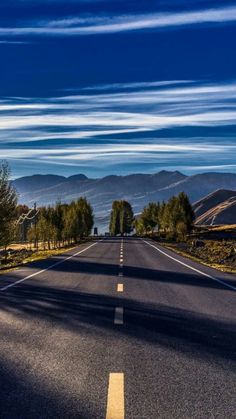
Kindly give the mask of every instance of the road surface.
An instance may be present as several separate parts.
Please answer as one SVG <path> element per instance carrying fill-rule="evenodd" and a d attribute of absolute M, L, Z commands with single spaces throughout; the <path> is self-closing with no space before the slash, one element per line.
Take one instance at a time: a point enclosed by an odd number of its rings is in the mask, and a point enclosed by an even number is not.
<path fill-rule="evenodd" d="M 107 419 L 236 418 L 236 277 L 218 272 L 181 257 L 151 241 L 132 238 L 110 238 L 94 243 L 88 243 L 57 257 L 33 263 L 0 277 L 0 404 L 0 419 L 55 418 Z"/>

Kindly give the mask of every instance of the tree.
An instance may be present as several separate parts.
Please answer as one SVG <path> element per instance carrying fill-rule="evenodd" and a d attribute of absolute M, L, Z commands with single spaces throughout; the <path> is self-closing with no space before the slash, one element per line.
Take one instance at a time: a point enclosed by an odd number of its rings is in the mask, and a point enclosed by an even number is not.
<path fill-rule="evenodd" d="M 112 209 L 110 217 L 110 224 L 109 229 L 111 234 L 114 235 L 120 234 L 120 201 L 113 201 L 112 205 Z"/>
<path fill-rule="evenodd" d="M 159 231 L 163 231 L 166 236 L 173 239 L 185 240 L 188 233 L 191 231 L 194 219 L 194 212 L 187 196 L 183 191 L 177 196 L 171 197 L 168 201 L 161 204 L 151 202 L 145 207 L 135 223 L 137 234 L 150 233 L 154 233 L 154 228 L 158 227 Z"/>
<path fill-rule="evenodd" d="M 55 226 L 53 222 L 54 212 L 55 212 L 54 208 L 48 207 L 49 208 L 43 207 L 40 210 L 39 220 L 38 221 L 37 226 L 39 241 L 40 239 L 43 243 L 44 249 L 46 241 L 47 243 L 49 251 L 51 247 L 51 241 L 55 242 L 57 232 Z"/>
<path fill-rule="evenodd" d="M 153 234 L 155 227 L 159 226 L 159 217 L 160 207 L 159 203 L 151 202 L 144 208 L 139 219 L 139 225 L 138 229 L 142 227 L 146 234 L 150 232 Z"/>
<path fill-rule="evenodd" d="M 178 199 L 180 208 L 179 215 L 179 219 L 181 219 L 181 221 L 185 223 L 187 230 L 188 234 L 191 231 L 195 217 L 194 211 L 189 200 L 188 196 L 183 192 L 182 192 L 178 195 Z"/>
<path fill-rule="evenodd" d="M 81 228 L 81 232 L 80 236 L 82 237 L 84 236 L 86 237 L 90 235 L 94 223 L 93 210 L 90 204 L 87 200 L 86 198 L 80 197 L 76 204 L 77 212 L 78 216 L 81 218 L 82 222 Z"/>
<path fill-rule="evenodd" d="M 121 234 L 121 235 L 125 234 L 129 234 L 132 230 L 133 228 L 134 216 L 133 212 L 132 207 L 129 202 L 128 202 L 124 200 L 119 200 L 121 201 L 113 201 L 111 214 L 110 217 L 110 233 L 113 235 Z"/>
<path fill-rule="evenodd" d="M 62 235 L 63 239 L 69 242 L 73 239 L 76 243 L 80 238 L 90 236 L 94 221 L 93 214 L 93 210 L 90 204 L 86 198 L 80 198 L 76 201 L 72 201 L 69 205 L 63 205 L 63 226 Z"/>
<path fill-rule="evenodd" d="M 13 237 L 13 224 L 17 214 L 16 210 L 17 202 L 17 197 L 15 189 L 12 186 L 9 179 L 10 177 L 10 170 L 9 166 L 6 162 L 2 162 L 0 166 L 0 244 L 4 246 L 5 250 L 10 242 L 12 241 Z"/>
<path fill-rule="evenodd" d="M 122 235 L 125 234 L 130 234 L 133 228 L 134 215 L 133 212 L 132 207 L 130 203 L 124 200 L 122 201 L 120 201 L 120 232 Z"/>
<path fill-rule="evenodd" d="M 82 234 L 82 218 L 81 213 L 78 209 L 76 203 L 77 202 L 72 202 L 69 207 L 66 216 L 66 228 L 70 239 L 73 239 L 75 243 L 76 242 L 78 241 Z"/>
<path fill-rule="evenodd" d="M 18 222 L 16 223 L 15 230 L 15 237 L 17 241 L 26 241 L 27 237 L 27 230 L 29 229 L 30 225 L 30 221 L 26 219 L 27 220 L 23 221 L 26 215 L 30 210 L 28 206 L 20 204 L 21 205 L 17 205 L 16 210 L 16 218 Z"/>
<path fill-rule="evenodd" d="M 186 239 L 186 238 L 188 231 L 187 226 L 183 221 L 179 221 L 176 226 L 176 238 L 180 241 L 185 241 Z"/>
<path fill-rule="evenodd" d="M 55 244 L 60 246 L 60 242 L 62 241 L 63 236 L 64 222 L 64 218 L 63 205 L 59 202 L 57 202 L 53 212 L 52 215 L 52 223 L 55 230 L 55 236 L 56 242 Z"/>

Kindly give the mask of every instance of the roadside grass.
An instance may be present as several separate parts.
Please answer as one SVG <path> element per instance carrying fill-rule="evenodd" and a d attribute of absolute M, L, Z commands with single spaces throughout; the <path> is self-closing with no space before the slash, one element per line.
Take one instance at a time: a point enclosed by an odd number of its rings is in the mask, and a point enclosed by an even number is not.
<path fill-rule="evenodd" d="M 92 240 L 91 238 L 89 239 L 85 239 L 77 243 L 71 245 L 67 245 L 62 247 L 49 250 L 44 250 L 42 245 L 39 249 L 33 249 L 33 250 L 28 247 L 24 245 L 16 244 L 11 245 L 10 248 L 17 252 L 9 259 L 9 263 L 4 264 L 0 265 L 0 275 L 15 269 L 19 268 L 32 262 L 45 259 L 62 254 L 68 251 L 76 248 L 80 245 L 85 243 L 88 241 Z"/>
<path fill-rule="evenodd" d="M 188 243 L 173 243 L 161 242 L 162 246 L 167 248 L 182 256 L 186 257 L 194 261 L 223 272 L 230 273 L 236 273 L 236 246 L 233 242 L 229 242 L 211 241 L 209 242 L 205 241 L 203 248 L 194 248 Z M 232 253 L 232 249 L 235 245 L 235 257 Z M 229 261 L 227 264 L 227 259 Z"/>

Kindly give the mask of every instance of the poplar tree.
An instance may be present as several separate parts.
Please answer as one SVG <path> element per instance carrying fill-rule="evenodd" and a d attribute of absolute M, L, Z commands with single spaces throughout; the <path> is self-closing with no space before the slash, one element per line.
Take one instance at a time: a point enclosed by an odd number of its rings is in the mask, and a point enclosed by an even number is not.
<path fill-rule="evenodd" d="M 7 246 L 12 240 L 14 232 L 13 224 L 17 214 L 16 210 L 17 204 L 17 195 L 15 189 L 13 188 L 9 179 L 10 177 L 10 170 L 9 166 L 7 162 L 2 162 L 0 166 L 0 244 L 4 246 L 5 251 Z"/>
<path fill-rule="evenodd" d="M 119 200 L 121 201 L 113 201 L 111 214 L 110 217 L 110 232 L 112 235 L 125 234 L 129 234 L 132 230 L 133 228 L 134 216 L 133 212 L 132 207 L 129 202 L 128 202 L 124 200 Z"/>

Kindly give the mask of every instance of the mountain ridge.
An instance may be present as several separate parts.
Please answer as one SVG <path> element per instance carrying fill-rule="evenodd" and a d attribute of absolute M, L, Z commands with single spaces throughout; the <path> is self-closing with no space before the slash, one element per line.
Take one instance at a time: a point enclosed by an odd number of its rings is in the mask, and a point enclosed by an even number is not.
<path fill-rule="evenodd" d="M 11 182 L 19 193 L 19 202 L 32 206 L 35 201 L 39 205 L 54 205 L 56 201 L 69 202 L 82 196 L 86 197 L 91 203 L 94 208 L 95 218 L 96 225 L 105 227 L 105 220 L 108 220 L 109 213 L 111 209 L 112 201 L 116 199 L 127 199 L 133 206 L 135 213 L 139 213 L 148 202 L 166 200 L 182 191 L 188 194 L 192 204 L 218 189 L 225 189 L 236 190 L 236 174 L 230 173 L 207 172 L 188 176 L 178 171 L 163 171 L 151 174 L 137 173 L 126 175 L 109 175 L 102 178 L 89 178 L 83 174 L 79 174 L 67 177 L 58 175 L 37 175 L 22 177 Z"/>
<path fill-rule="evenodd" d="M 193 208 L 195 212 L 196 218 L 195 223 L 199 225 L 211 225 L 232 224 L 236 224 L 236 191 L 229 190 L 223 189 L 219 189 L 214 192 L 204 197 L 200 200 L 193 204 Z"/>

